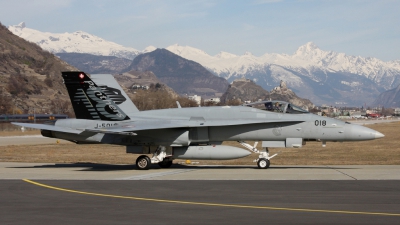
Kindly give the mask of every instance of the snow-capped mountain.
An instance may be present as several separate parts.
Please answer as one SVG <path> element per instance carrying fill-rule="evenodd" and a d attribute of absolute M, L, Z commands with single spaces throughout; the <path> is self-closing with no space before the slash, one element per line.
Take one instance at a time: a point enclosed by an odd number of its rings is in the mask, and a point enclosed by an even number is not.
<path fill-rule="evenodd" d="M 16 35 L 29 41 L 37 44 L 44 49 L 53 53 L 85 53 L 104 56 L 115 56 L 121 58 L 134 59 L 140 52 L 133 48 L 127 47 L 105 40 L 101 38 L 82 31 L 78 31 L 71 33 L 55 33 L 43 32 L 28 28 L 26 26 L 24 22 L 17 25 L 8 27 L 9 30 Z M 156 49 L 154 47 L 147 49 L 147 51 Z"/>
<path fill-rule="evenodd" d="M 396 87 L 400 84 L 400 60 L 385 62 L 376 58 L 366 58 L 358 56 L 350 56 L 343 53 L 321 50 L 314 43 L 310 42 L 302 46 L 292 55 L 285 54 L 267 53 L 259 57 L 255 56 L 248 52 L 240 56 L 225 52 L 221 52 L 214 56 L 209 55 L 203 51 L 192 47 L 175 45 L 167 47 L 168 50 L 180 56 L 197 62 L 201 64 L 217 75 L 225 78 L 230 81 L 243 77 L 254 80 L 257 84 L 268 90 L 278 85 L 281 80 L 285 81 L 289 87 L 293 89 L 300 96 L 304 98 L 308 98 L 317 104 L 333 104 L 358 105 L 372 102 L 380 92 Z"/>
<path fill-rule="evenodd" d="M 189 46 L 171 45 L 166 49 L 182 57 L 199 63 L 216 75 L 232 81 L 238 78 L 249 78 L 268 91 L 279 85 L 281 80 L 285 81 L 289 88 L 295 91 L 300 97 L 309 99 L 316 104 L 337 104 L 358 105 L 371 102 L 382 92 L 397 87 L 400 83 L 400 60 L 385 62 L 376 58 L 355 56 L 329 51 L 321 50 L 314 43 L 310 42 L 298 48 L 292 55 L 286 54 L 267 53 L 261 56 L 255 56 L 249 52 L 242 55 L 237 55 L 226 52 L 221 52 L 216 55 L 212 56 L 201 50 Z M 15 34 L 29 41 L 36 43 L 44 49 L 54 53 L 85 53 L 106 56 L 115 56 L 121 58 L 133 59 L 137 55 L 154 51 L 156 47 L 150 46 L 142 51 L 122 46 L 81 31 L 70 33 L 58 34 L 43 32 L 27 28 L 23 22 L 15 26 L 10 26 L 9 30 Z"/>
<path fill-rule="evenodd" d="M 203 51 L 192 47 L 186 46 L 172 45 L 166 48 L 170 51 L 185 58 L 198 62 L 218 75 L 231 80 L 237 77 L 246 77 L 250 73 L 265 73 L 266 68 L 273 66 L 280 68 L 278 72 L 285 74 L 282 78 L 290 79 L 294 78 L 290 73 L 296 72 L 308 77 L 318 82 L 324 82 L 317 77 L 313 76 L 314 71 L 318 70 L 324 72 L 329 72 L 336 73 L 336 72 L 357 74 L 365 77 L 375 82 L 384 88 L 389 89 L 396 86 L 400 83 L 396 78 L 400 73 L 400 60 L 385 62 L 376 58 L 366 58 L 358 56 L 349 56 L 344 53 L 339 53 L 331 51 L 324 51 L 318 48 L 314 43 L 311 42 L 299 47 L 297 51 L 291 55 L 283 54 L 267 53 L 259 57 L 255 56 L 248 52 L 240 56 L 225 52 L 221 52 L 214 56 L 209 55 Z M 293 85 L 301 81 L 299 79 L 292 81 L 286 80 Z M 292 70 L 293 72 L 284 72 L 281 70 Z"/>

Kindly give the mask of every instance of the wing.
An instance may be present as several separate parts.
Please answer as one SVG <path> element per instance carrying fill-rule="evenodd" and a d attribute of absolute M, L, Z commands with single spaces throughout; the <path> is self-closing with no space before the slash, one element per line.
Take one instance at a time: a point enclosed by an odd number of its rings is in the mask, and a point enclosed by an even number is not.
<path fill-rule="evenodd" d="M 286 123 L 295 124 L 304 122 L 305 121 L 293 120 L 283 120 L 279 121 L 273 120 L 269 121 L 251 120 L 240 120 L 230 121 L 226 120 L 210 121 L 198 121 L 176 120 L 153 120 L 151 121 L 145 121 L 127 122 L 120 127 L 113 128 L 113 127 L 108 128 L 96 129 L 84 129 L 89 132 L 108 133 L 118 133 L 128 135 L 137 135 L 133 132 L 148 130 L 154 130 L 176 128 L 181 128 L 204 127 L 226 126 L 245 125 L 249 124 L 274 123 Z"/>
<path fill-rule="evenodd" d="M 42 124 L 20 123 L 11 123 L 20 126 L 27 127 L 36 129 L 47 130 L 70 133 L 79 134 L 83 132 L 98 133 L 114 134 L 127 135 L 135 135 L 137 131 L 166 129 L 175 128 L 207 127 L 224 126 L 246 125 L 249 124 L 274 123 L 286 123 L 295 124 L 300 123 L 305 121 L 295 120 L 267 120 L 269 121 L 251 120 L 247 119 L 245 120 L 216 120 L 202 121 L 174 120 L 145 120 L 124 122 L 118 127 L 102 128 L 98 129 L 90 128 L 83 128 L 75 129 L 64 127 Z"/>

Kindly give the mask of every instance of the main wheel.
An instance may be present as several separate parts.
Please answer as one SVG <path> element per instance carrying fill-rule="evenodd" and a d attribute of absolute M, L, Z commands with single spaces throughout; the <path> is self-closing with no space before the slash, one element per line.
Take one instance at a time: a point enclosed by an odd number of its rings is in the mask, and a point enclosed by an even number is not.
<path fill-rule="evenodd" d="M 257 164 L 260 169 L 265 169 L 269 168 L 270 164 L 270 161 L 267 159 L 262 158 L 258 160 Z"/>
<path fill-rule="evenodd" d="M 138 157 L 136 161 L 136 165 L 137 169 L 142 170 L 147 170 L 149 169 L 151 165 L 151 161 L 149 157 L 145 155 L 142 155 Z"/>
<path fill-rule="evenodd" d="M 171 167 L 173 161 L 171 160 L 166 159 L 168 160 L 163 160 L 163 161 L 158 163 L 158 165 L 162 168 L 167 168 Z"/>

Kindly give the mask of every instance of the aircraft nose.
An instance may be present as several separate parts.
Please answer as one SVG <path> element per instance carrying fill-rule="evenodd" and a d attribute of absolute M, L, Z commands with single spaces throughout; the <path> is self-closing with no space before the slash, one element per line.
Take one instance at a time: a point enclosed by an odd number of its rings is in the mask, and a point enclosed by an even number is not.
<path fill-rule="evenodd" d="M 352 141 L 371 140 L 381 138 L 385 136 L 381 133 L 372 129 L 363 126 L 351 124 L 349 127 L 350 132 L 348 132 L 347 140 Z"/>
<path fill-rule="evenodd" d="M 377 131 L 375 131 L 375 139 L 382 138 L 383 138 L 384 136 L 386 136 L 381 133 Z"/>

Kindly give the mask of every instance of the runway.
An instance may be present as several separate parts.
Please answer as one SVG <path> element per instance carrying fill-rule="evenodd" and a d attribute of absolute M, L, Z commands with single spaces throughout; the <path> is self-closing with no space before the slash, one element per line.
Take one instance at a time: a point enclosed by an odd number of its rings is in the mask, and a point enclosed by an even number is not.
<path fill-rule="evenodd" d="M 211 166 L 203 165 L 183 165 L 175 164 L 170 168 L 166 169 L 162 169 L 157 165 L 153 165 L 152 169 L 145 171 L 136 169 L 135 165 L 114 165 L 90 163 L 68 163 L 64 164 L 60 163 L 26 163 L 0 162 L 0 179 L 22 179 L 45 180 L 400 180 L 400 166 L 394 165 L 328 165 L 312 166 L 308 165 L 282 166 L 271 165 L 269 169 L 264 170 L 258 169 L 256 165 L 240 166 L 221 166 L 215 165 Z"/>
<path fill-rule="evenodd" d="M 42 224 L 46 223 L 59 224 L 264 224 L 268 223 L 275 224 L 398 224 L 400 220 L 400 208 L 399 181 L 313 181 L 167 181 L 67 181 L 49 180 L 33 181 L 43 186 L 20 180 L 3 180 L 0 184 L 0 220 L 1 224 Z"/>
<path fill-rule="evenodd" d="M 278 166 L 265 170 L 256 169 L 256 166 L 193 166 L 175 165 L 169 169 L 153 169 L 146 171 L 139 171 L 130 165 L 74 164 L 7 163 L 3 161 L 0 165 L 0 224 L 41 224 L 45 223 L 64 224 L 203 224 L 207 223 L 218 224 L 318 224 L 322 223 L 337 224 L 400 224 L 400 166 Z"/>

